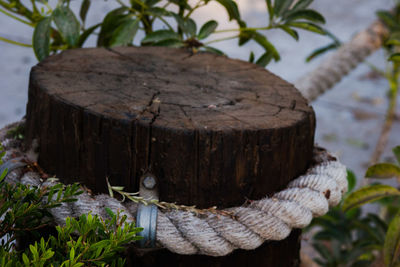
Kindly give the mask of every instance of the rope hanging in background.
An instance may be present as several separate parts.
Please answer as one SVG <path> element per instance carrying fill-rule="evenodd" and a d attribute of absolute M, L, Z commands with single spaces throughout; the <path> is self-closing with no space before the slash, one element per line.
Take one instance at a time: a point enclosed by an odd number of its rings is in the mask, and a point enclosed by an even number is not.
<path fill-rule="evenodd" d="M 246 204 L 242 206 L 225 209 L 221 213 L 207 212 L 197 215 L 188 211 L 159 209 L 157 220 L 156 237 L 157 245 L 179 254 L 200 254 L 212 256 L 224 256 L 239 248 L 249 250 L 257 248 L 267 240 L 281 240 L 286 238 L 293 228 L 302 228 L 308 225 L 314 217 L 321 216 L 328 212 L 329 207 L 337 205 L 347 190 L 347 176 L 346 167 L 326 152 L 315 148 L 314 159 L 316 164 L 305 173 L 288 184 L 287 188 L 269 197 Z M 53 208 L 51 212 L 57 224 L 64 224 L 66 217 L 76 217 L 88 213 L 97 214 L 103 218 L 107 218 L 105 207 L 110 208 L 113 212 L 122 211 L 120 215 L 126 215 L 129 221 L 133 221 L 136 215 L 138 204 L 132 202 L 122 203 L 116 199 L 104 194 L 93 196 L 85 190 L 81 195 L 77 196 L 78 201 L 70 203 L 64 203 L 59 207 Z M 8 161 L 15 158 L 14 162 L 18 165 L 19 159 L 24 158 L 35 163 L 36 159 L 34 153 L 21 151 L 21 141 L 7 138 L 7 132 L 24 122 L 19 122 L 4 128 L 0 130 L 0 140 L 6 151 L 3 161 Z M 57 183 L 54 179 L 42 180 L 38 172 L 24 172 L 21 166 L 14 166 L 6 177 L 6 183 L 20 183 L 40 187 L 53 185 Z"/>
<path fill-rule="evenodd" d="M 385 39 L 387 38 L 389 31 L 381 21 L 377 20 L 371 24 L 368 28 L 360 32 L 353 37 L 351 41 L 345 43 L 336 51 L 325 59 L 312 72 L 308 73 L 295 82 L 295 87 L 311 102 L 331 88 L 352 70 L 354 69 L 370 55 L 381 47 Z"/>

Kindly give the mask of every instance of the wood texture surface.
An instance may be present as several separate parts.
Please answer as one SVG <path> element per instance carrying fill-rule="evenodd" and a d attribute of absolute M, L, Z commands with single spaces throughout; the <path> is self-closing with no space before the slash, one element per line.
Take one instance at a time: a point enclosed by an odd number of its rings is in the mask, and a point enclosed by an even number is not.
<path fill-rule="evenodd" d="M 203 208 L 212 206 L 225 207 L 240 205 L 248 199 L 257 199 L 283 189 L 288 182 L 305 171 L 311 159 L 314 139 L 315 117 L 312 109 L 293 86 L 258 66 L 245 62 L 207 53 L 193 54 L 185 50 L 156 47 L 108 49 L 99 48 L 70 50 L 49 58 L 32 68 L 27 109 L 27 129 L 26 138 L 28 145 L 36 138 L 39 142 L 39 164 L 48 172 L 68 182 L 79 181 L 98 192 L 106 192 L 106 176 L 112 185 L 124 185 L 127 191 L 138 191 L 139 177 L 148 171 L 159 177 L 160 200 L 196 206 Z M 298 258 L 298 253 L 281 251 Z M 268 246 L 263 246 L 258 253 L 263 254 Z"/>

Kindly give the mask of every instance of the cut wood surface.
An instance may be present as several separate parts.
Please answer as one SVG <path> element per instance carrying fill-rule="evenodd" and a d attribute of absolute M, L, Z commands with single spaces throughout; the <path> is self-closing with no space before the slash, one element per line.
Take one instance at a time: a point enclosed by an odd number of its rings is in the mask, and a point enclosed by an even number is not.
<path fill-rule="evenodd" d="M 125 48 L 105 49 L 101 48 L 70 50 L 49 58 L 32 69 L 27 112 L 27 145 L 31 144 L 34 139 L 38 140 L 39 164 L 47 172 L 61 178 L 65 182 L 80 181 L 96 192 L 106 191 L 106 176 L 112 185 L 125 186 L 127 191 L 138 191 L 140 177 L 148 171 L 159 178 L 159 197 L 163 201 L 196 206 L 202 208 L 217 206 L 223 208 L 241 204 L 248 199 L 258 199 L 283 189 L 289 181 L 303 173 L 309 165 L 312 157 L 315 122 L 314 112 L 307 102 L 293 86 L 258 66 L 245 62 L 207 53 L 192 53 L 186 50 L 157 47 Z M 281 251 L 291 255 L 290 263 L 298 260 L 298 251 Z M 261 255 L 269 249 L 267 245 L 255 250 Z M 298 233 L 290 239 L 298 243 Z M 275 262 L 271 254 L 269 262 Z"/>

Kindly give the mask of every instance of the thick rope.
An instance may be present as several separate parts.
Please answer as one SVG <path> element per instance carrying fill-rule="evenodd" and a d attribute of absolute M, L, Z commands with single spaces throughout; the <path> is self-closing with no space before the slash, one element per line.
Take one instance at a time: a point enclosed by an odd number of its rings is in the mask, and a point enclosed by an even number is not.
<path fill-rule="evenodd" d="M 353 37 L 352 40 L 344 44 L 329 57 L 325 60 L 313 71 L 307 74 L 295 82 L 295 87 L 298 88 L 305 98 L 312 102 L 314 100 L 319 96 L 331 88 L 337 83 L 360 63 L 364 61 L 369 55 L 381 47 L 385 39 L 388 35 L 388 30 L 384 24 L 379 21 L 375 21 L 366 29 L 360 32 Z"/>
<path fill-rule="evenodd" d="M 157 221 L 157 234 L 156 238 L 158 245 L 178 254 L 200 254 L 212 256 L 224 256 L 239 248 L 249 250 L 257 248 L 267 240 L 281 240 L 286 238 L 293 228 L 302 228 L 308 225 L 314 217 L 321 216 L 327 213 L 329 206 L 336 206 L 340 201 L 342 196 L 347 190 L 347 174 L 345 166 L 327 153 L 319 152 L 314 155 L 314 161 L 318 163 L 307 171 L 307 173 L 290 182 L 287 188 L 269 197 L 238 207 L 226 209 L 220 213 L 206 212 L 199 215 L 188 211 L 176 210 L 159 210 Z M 119 211 L 128 217 L 128 221 L 134 221 L 138 205 L 132 202 L 123 203 L 105 194 L 91 196 L 88 191 L 84 191 L 81 195 L 77 196 L 78 201 L 70 203 L 64 203 L 59 207 L 53 208 L 51 212 L 57 224 L 64 225 L 66 217 L 76 217 L 88 213 L 97 214 L 103 218 L 107 218 L 105 206 L 115 212 Z M 20 182 L 24 184 L 41 187 L 53 185 L 57 183 L 53 178 L 43 181 L 37 172 L 25 172 L 20 168 L 11 171 L 7 177 L 5 182 L 12 183 Z M 7 138 L 6 132 L 17 125 L 13 124 L 0 130 L 0 140 L 7 153 L 3 160 L 8 160 L 18 157 L 24 157 L 29 161 L 37 161 L 34 154 L 20 151 L 21 142 Z"/>

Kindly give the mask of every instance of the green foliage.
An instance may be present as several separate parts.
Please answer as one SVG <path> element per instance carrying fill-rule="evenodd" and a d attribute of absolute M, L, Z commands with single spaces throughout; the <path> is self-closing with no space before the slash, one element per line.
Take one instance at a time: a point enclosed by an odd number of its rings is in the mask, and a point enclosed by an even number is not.
<path fill-rule="evenodd" d="M 96 215 L 87 214 L 89 215 L 82 215 L 79 219 L 67 218 L 65 226 L 56 226 L 57 235 L 51 235 L 46 241 L 43 237 L 36 241 L 23 251 L 7 250 L 2 247 L 0 250 L 0 266 L 35 266 L 72 266 L 76 267 L 83 266 L 124 266 L 125 262 L 123 253 L 127 245 L 141 238 L 135 235 L 143 229 L 135 228 L 134 222 L 130 223 L 126 222 L 126 216 L 121 216 L 118 214 L 112 214 L 111 219 L 104 221 Z"/>
<path fill-rule="evenodd" d="M 400 263 L 400 210 L 398 213 L 391 222 L 388 229 L 385 240 L 384 249 L 384 261 L 387 267 L 388 266 L 398 266 Z"/>
<path fill-rule="evenodd" d="M 394 164 L 388 163 L 379 163 L 381 164 L 376 164 L 372 166 L 367 170 L 366 177 L 371 178 L 385 178 L 400 177 L 400 167 Z"/>
<path fill-rule="evenodd" d="M 25 126 L 26 125 L 22 124 L 8 131 L 7 134 L 8 137 L 11 138 L 18 140 L 22 140 L 24 139 L 25 131 Z M 3 148 L 0 148 L 0 152 L 2 149 Z"/>
<path fill-rule="evenodd" d="M 347 210 L 364 205 L 364 204 L 378 200 L 386 197 L 395 196 L 400 196 L 400 191 L 392 186 L 376 184 L 377 185 L 372 185 L 364 187 L 352 193 L 344 200 L 342 208 L 346 211 Z"/>
<path fill-rule="evenodd" d="M 330 50 L 335 50 L 340 47 L 342 43 L 341 42 L 338 38 L 331 33 L 325 30 L 325 34 L 331 39 L 331 42 L 324 46 L 316 49 L 308 56 L 307 55 L 306 61 L 309 62 L 314 59 L 322 55 L 327 52 L 332 51 Z"/>
<path fill-rule="evenodd" d="M 396 146 L 396 147 L 392 149 L 394 150 L 392 150 L 395 156 L 397 161 L 398 161 L 398 164 L 400 164 L 400 146 Z"/>
<path fill-rule="evenodd" d="M 72 11 L 67 6 L 59 5 L 53 12 L 52 17 L 62 37 L 64 42 L 70 47 L 76 47 L 78 43 L 80 31 L 80 24 Z"/>
<path fill-rule="evenodd" d="M 340 208 L 336 207 L 329 211 L 329 213 L 322 217 L 314 219 L 311 227 L 318 226 L 320 230 L 313 236 L 313 246 L 320 256 L 314 259 L 320 266 L 370 266 L 372 262 L 376 259 L 376 251 L 382 250 L 384 243 L 384 237 L 387 230 L 387 224 L 377 216 L 373 214 L 369 214 L 362 216 L 361 209 L 357 208 L 347 212 L 343 212 Z"/>
<path fill-rule="evenodd" d="M 391 266 L 400 266 L 400 232 L 399 228 L 400 194 L 400 190 L 392 186 L 381 184 L 375 184 L 366 186 L 348 194 L 345 198 L 341 206 L 341 210 L 336 213 L 331 212 L 321 220 L 332 219 L 336 220 L 329 227 L 333 228 L 336 223 L 341 223 L 349 225 L 359 225 L 352 228 L 342 229 L 341 232 L 353 237 L 353 241 L 349 246 L 344 244 L 344 255 L 339 247 L 335 247 L 337 243 L 344 241 L 331 233 L 329 243 L 317 242 L 317 249 L 322 258 L 317 261 L 324 266 L 359 266 L 365 263 L 366 267 L 376 260 L 380 265 Z M 395 116 L 397 103 L 398 87 L 398 82 L 400 74 L 400 55 L 398 52 L 400 48 L 400 5 L 397 1 L 395 9 L 388 11 L 378 11 L 377 15 L 389 30 L 389 36 L 384 45 L 384 49 L 388 57 L 388 62 L 386 71 L 381 71 L 375 67 L 373 68 L 381 73 L 387 80 L 389 84 L 389 89 L 388 93 L 389 103 L 385 118 L 384 127 L 380 139 L 384 136 L 385 131 L 389 131 Z M 380 163 L 372 165 L 367 171 L 365 176 L 368 178 L 376 178 L 380 179 L 397 178 L 400 182 L 400 147 L 398 146 L 392 150 L 399 164 L 385 163 Z M 374 215 L 377 226 L 378 218 L 388 226 L 383 232 L 376 229 L 366 218 L 372 215 L 359 216 L 343 222 L 339 219 L 350 214 L 359 212 L 361 205 L 375 201 L 379 206 L 380 212 L 379 217 Z M 363 229 L 371 233 L 379 234 L 380 243 L 373 243 L 379 239 L 367 236 L 363 239 L 355 233 Z M 355 256 L 349 261 L 347 254 L 353 252 L 359 251 L 363 253 Z M 359 242 L 368 244 L 365 248 L 354 246 Z M 322 227 L 324 232 L 328 226 L 320 224 L 317 220 L 316 224 Z M 330 260 L 321 260 L 326 256 Z M 322 48 L 321 53 L 327 51 Z M 377 260 L 374 255 L 379 255 Z M 360 225 L 359 221 L 365 221 Z M 318 231 L 317 237 L 320 235 Z M 374 257 L 366 256 L 373 255 Z"/>
<path fill-rule="evenodd" d="M 332 209 L 327 215 L 313 220 L 311 228 L 317 226 L 320 228 L 313 237 L 313 245 L 320 257 L 314 260 L 322 266 L 369 266 L 373 263 L 383 264 L 386 266 L 400 266 L 400 192 L 397 188 L 391 186 L 380 184 L 374 184 L 359 189 L 353 192 L 349 192 L 339 207 Z M 367 177 L 373 177 L 382 179 L 396 177 L 394 166 L 399 167 L 393 164 L 380 163 L 372 166 L 367 171 Z M 361 206 L 372 201 L 377 201 L 381 212 L 378 217 L 378 215 L 371 213 L 364 215 L 361 211 Z M 349 184 L 353 184 L 355 178 L 353 174 L 349 173 L 348 178 Z M 393 151 L 398 160 L 399 147 L 395 147 Z"/>
<path fill-rule="evenodd" d="M 142 229 L 136 228 L 134 222 L 127 223 L 127 216 L 120 216 L 120 213 L 114 214 L 111 210 L 107 209 L 110 218 L 104 221 L 95 214 L 82 215 L 79 219 L 67 218 L 64 226 L 55 226 L 55 234 L 49 234 L 55 223 L 49 210 L 59 206 L 66 202 L 75 201 L 74 197 L 81 193 L 81 187 L 77 184 L 65 186 L 60 183 L 50 187 L 42 187 L 30 186 L 19 183 L 13 184 L 4 182 L 7 170 L 0 177 L 0 236 L 1 240 L 0 253 L 0 266 L 75 266 L 124 266 L 125 260 L 123 254 L 127 245 L 139 239 L 137 235 Z M 1 159 L 4 155 L 3 151 L 0 155 L 0 164 L 2 164 Z M 14 130 L 11 134 L 18 131 Z"/>
<path fill-rule="evenodd" d="M 328 33 L 320 26 L 326 22 L 324 17 L 316 11 L 308 7 L 314 0 L 300 0 L 295 5 L 293 0 L 284 0 L 266 1 L 266 13 L 269 17 L 269 23 L 261 27 L 256 28 L 247 26 L 246 22 L 242 20 L 240 12 L 235 1 L 231 0 L 198 0 L 194 5 L 187 0 L 171 0 L 167 1 L 149 0 L 133 0 L 125 2 L 121 0 L 114 0 L 121 6 L 107 13 L 101 23 L 86 28 L 86 18 L 90 8 L 95 2 L 90 0 L 83 0 L 77 16 L 69 7 L 70 0 L 60 0 L 54 9 L 44 0 L 31 0 L 32 7 L 27 7 L 22 0 L 0 0 L 0 12 L 18 21 L 34 27 L 32 46 L 37 58 L 41 61 L 51 54 L 62 50 L 81 47 L 90 36 L 97 35 L 97 46 L 108 47 L 134 45 L 132 44 L 175 47 L 186 47 L 195 52 L 199 50 L 222 54 L 224 53 L 210 46 L 213 43 L 231 39 L 238 39 L 238 45 L 242 46 L 250 41 L 257 43 L 264 51 L 256 60 L 252 51 L 250 61 L 265 67 L 271 60 L 279 61 L 280 57 L 279 52 L 266 36 L 267 31 L 274 29 L 282 30 L 297 40 L 299 39 L 298 29 L 309 31 L 324 35 Z M 230 20 L 237 22 L 238 28 L 218 30 L 218 24 L 215 20 L 211 19 L 199 28 L 191 16 L 196 10 L 207 5 L 212 2 L 216 2 L 227 11 Z M 0 40 L 25 46 L 31 45 L 19 43 L 0 36 Z M 145 34 L 142 40 L 136 40 L 137 33 L 141 31 Z M 232 35 L 219 38 L 215 37 L 224 33 Z M 161 25 L 157 29 L 153 25 Z"/>
<path fill-rule="evenodd" d="M 59 206 L 64 202 L 74 201 L 74 197 L 81 192 L 78 184 L 65 186 L 61 184 L 58 184 L 49 188 L 45 187 L 32 187 L 19 183 L 15 184 L 11 184 L 4 182 L 0 182 L 0 238 L 6 237 L 7 241 L 3 245 L 8 252 L 11 248 L 12 242 L 21 237 L 27 237 L 27 235 L 37 238 L 41 235 L 38 230 L 51 224 L 52 218 L 49 209 Z"/>
<path fill-rule="evenodd" d="M 346 200 L 337 207 L 333 208 L 324 216 L 314 219 L 308 230 L 317 227 L 318 231 L 312 237 L 312 245 L 320 256 L 313 260 L 322 266 L 370 266 L 374 262 L 379 259 L 379 253 L 383 250 L 385 243 L 385 236 L 388 229 L 387 220 L 380 217 L 373 213 L 363 214 L 360 207 L 356 206 L 351 209 L 346 209 L 345 205 L 347 198 L 344 199 Z M 349 171 L 348 176 L 349 184 L 354 184 L 354 174 Z M 387 199 L 385 203 L 383 200 L 380 204 L 385 206 L 393 203 L 392 198 L 389 202 Z M 348 192 L 349 199 L 355 192 Z M 396 209 L 400 208 L 400 203 L 396 203 Z M 353 188 L 349 187 L 350 191 Z"/>
<path fill-rule="evenodd" d="M 51 19 L 50 17 L 46 17 L 41 20 L 40 20 L 35 28 L 33 35 L 33 48 L 36 56 L 39 61 L 41 61 L 47 57 L 49 55 L 50 51 L 50 27 Z"/>
<path fill-rule="evenodd" d="M 379 18 L 385 25 L 389 31 L 389 36 L 384 45 L 385 49 L 389 55 L 388 60 L 396 64 L 400 62 L 400 53 L 398 53 L 398 47 L 400 47 L 400 4 L 398 3 L 395 8 L 391 11 L 381 10 L 376 13 Z"/>

